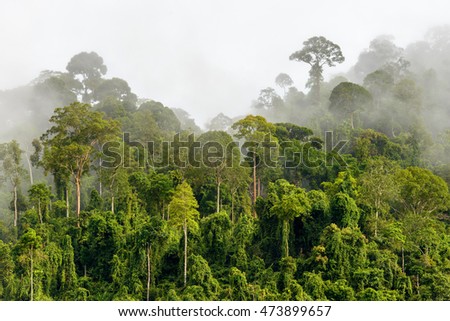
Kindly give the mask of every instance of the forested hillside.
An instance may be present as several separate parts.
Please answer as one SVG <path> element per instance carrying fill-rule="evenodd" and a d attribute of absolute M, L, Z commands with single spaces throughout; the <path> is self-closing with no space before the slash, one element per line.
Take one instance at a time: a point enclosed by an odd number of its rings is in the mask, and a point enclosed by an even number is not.
<path fill-rule="evenodd" d="M 323 37 L 308 38 L 289 58 L 294 69 L 304 63 L 310 70 L 305 92 L 295 86 L 290 76 L 282 71 L 253 101 L 250 114 L 231 119 L 223 110 L 202 129 L 185 110 L 135 95 L 125 79 L 107 77 L 107 66 L 96 52 L 82 52 L 70 58 L 65 71 L 44 71 L 26 86 L 0 92 L 1 119 L 0 172 L 0 300 L 450 300 L 450 76 L 447 58 L 450 54 L 450 33 L 445 28 L 431 30 L 424 40 L 400 49 L 389 37 L 375 38 L 349 71 L 325 82 L 323 72 L 346 60 L 340 46 Z"/>

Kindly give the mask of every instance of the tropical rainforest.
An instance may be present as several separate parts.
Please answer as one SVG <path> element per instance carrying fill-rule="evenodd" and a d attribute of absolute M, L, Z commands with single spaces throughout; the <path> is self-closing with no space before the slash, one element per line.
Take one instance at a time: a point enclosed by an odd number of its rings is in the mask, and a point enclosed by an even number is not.
<path fill-rule="evenodd" d="M 450 68 L 450 32 L 436 27 L 421 41 L 400 49 L 387 35 L 375 38 L 350 70 L 326 81 L 323 73 L 346 59 L 339 45 L 319 35 L 306 40 L 289 57 L 294 68 L 300 64 L 309 66 L 309 78 L 304 91 L 296 87 L 288 74 L 282 72 L 252 101 L 250 114 L 232 118 L 221 112 L 205 126 L 198 126 L 187 111 L 135 95 L 125 79 L 107 77 L 107 66 L 97 52 L 82 52 L 70 58 L 65 71 L 46 70 L 25 86 L 0 92 L 1 119 L 0 172 L 0 300 L 450 300 Z"/>

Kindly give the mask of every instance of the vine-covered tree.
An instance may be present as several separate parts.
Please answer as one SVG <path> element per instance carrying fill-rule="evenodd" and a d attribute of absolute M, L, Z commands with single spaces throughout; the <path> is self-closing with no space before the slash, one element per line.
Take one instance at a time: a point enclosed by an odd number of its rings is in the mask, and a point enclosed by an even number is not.
<path fill-rule="evenodd" d="M 302 216 L 304 220 L 310 211 L 311 207 L 305 190 L 294 186 L 283 179 L 281 179 L 269 184 L 268 199 L 272 205 L 270 211 L 273 214 L 277 216 L 282 223 L 282 249 L 283 257 L 289 256 L 289 245 L 290 223 L 294 218 Z"/>
<path fill-rule="evenodd" d="M 32 301 L 34 300 L 35 292 L 35 283 L 34 279 L 35 271 L 35 253 L 37 249 L 41 246 L 42 238 L 38 235 L 34 229 L 28 229 L 21 237 L 19 241 L 16 245 L 16 250 L 25 258 L 29 261 L 27 269 L 28 269 L 29 283 L 29 300 Z"/>

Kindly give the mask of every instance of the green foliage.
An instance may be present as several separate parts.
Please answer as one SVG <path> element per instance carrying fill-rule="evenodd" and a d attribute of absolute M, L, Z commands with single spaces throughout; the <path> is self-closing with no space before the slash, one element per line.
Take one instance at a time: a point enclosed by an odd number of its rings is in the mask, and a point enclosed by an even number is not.
<path fill-rule="evenodd" d="M 139 111 L 146 111 L 150 112 L 153 118 L 156 122 L 160 129 L 164 129 L 164 130 L 176 133 L 180 131 L 180 126 L 181 126 L 180 122 L 173 111 L 169 108 L 164 106 L 160 102 L 150 101 L 144 103 L 139 107 Z"/>
<path fill-rule="evenodd" d="M 342 63 L 345 59 L 339 46 L 322 36 L 318 37 L 312 37 L 303 42 L 303 47 L 301 50 L 297 51 L 290 55 L 289 59 L 292 60 L 304 62 L 310 65 L 309 78 L 307 83 L 307 87 L 312 87 L 313 89 L 315 103 L 319 103 L 320 93 L 320 84 L 323 80 L 323 66 L 326 65 L 330 67 L 334 66 L 338 63 Z"/>
<path fill-rule="evenodd" d="M 215 263 L 221 266 L 224 265 L 227 259 L 227 255 L 230 250 L 232 231 L 231 227 L 232 227 L 229 215 L 223 211 L 208 216 L 202 219 L 200 222 L 203 238 L 203 245 L 206 247 L 205 252 L 205 256 L 210 263 Z"/>
<path fill-rule="evenodd" d="M 357 206 L 355 200 L 346 194 L 340 192 L 335 194 L 331 200 L 331 211 L 332 221 L 336 223 L 342 227 L 354 227 L 358 226 L 358 222 L 360 217 L 360 211 Z"/>
<path fill-rule="evenodd" d="M 317 190 L 312 190 L 308 192 L 308 198 L 311 205 L 310 215 L 304 220 L 305 242 L 308 247 L 312 247 L 313 245 L 318 243 L 320 235 L 324 228 L 331 223 L 330 203 L 327 195 L 323 191 Z"/>
<path fill-rule="evenodd" d="M 397 178 L 401 185 L 400 192 L 400 202 L 406 211 L 410 211 L 416 214 L 432 214 L 443 210 L 449 206 L 449 193 L 447 185 L 443 179 L 435 175 L 429 170 L 417 167 L 409 167 L 401 171 L 400 171 Z"/>
<path fill-rule="evenodd" d="M 104 79 L 107 67 L 96 53 L 80 53 L 72 58 L 65 72 L 44 71 L 30 85 L 13 92 L 23 96 L 18 101 L 5 99 L 14 91 L 0 92 L 0 104 L 24 108 L 32 126 L 22 126 L 32 134 L 0 145 L 0 300 L 402 300 L 450 300 L 449 168 L 450 138 L 447 124 L 437 121 L 448 101 L 446 88 L 436 82 L 443 73 L 438 69 L 423 71 L 402 58 L 403 52 L 386 37 L 375 38 L 348 77 L 360 82 L 364 79 L 364 87 L 350 82 L 342 75 L 324 83 L 322 67 L 344 62 L 340 47 L 322 37 L 312 37 L 290 59 L 310 64 L 309 92 L 300 92 L 287 74 L 279 74 L 274 83 L 283 90 L 283 96 L 270 86 L 262 90 L 253 107 L 261 115 L 249 115 L 235 121 L 221 113 L 208 125 L 211 130 L 203 133 L 186 111 L 165 107 L 162 103 L 137 97 L 124 79 Z M 147 141 L 155 143 L 152 151 L 158 159 L 162 153 L 159 144 L 179 133 L 180 141 L 186 141 L 191 132 L 197 133 L 199 146 L 192 156 L 201 164 L 178 165 L 171 145 L 165 166 L 156 166 L 157 159 L 144 163 Z M 104 142 L 116 144 L 109 152 L 120 154 L 130 148 L 129 159 L 110 157 L 100 153 Z M 332 150 L 339 140 L 349 140 L 340 151 Z M 66 106 L 55 110 L 48 127 L 47 117 L 54 106 Z M 46 131 L 40 138 L 31 141 L 37 129 Z M 335 133 L 332 141 L 321 133 L 331 130 Z M 444 61 L 449 51 L 444 48 L 438 59 Z M 130 134 L 128 143 L 120 133 L 119 128 Z M 26 142 L 31 142 L 34 152 L 30 155 Z M 338 155 L 343 162 L 328 162 Z M 239 140 L 241 151 L 231 135 Z M 188 154 L 184 149 L 180 156 L 187 158 Z M 272 152 L 267 156 L 267 142 Z"/>
<path fill-rule="evenodd" d="M 126 81 L 122 79 L 118 78 L 113 78 L 102 81 L 95 89 L 93 93 L 93 98 L 98 101 L 103 101 L 108 98 L 113 98 L 120 102 L 125 103 L 124 107 L 125 106 L 130 105 L 135 105 L 137 100 L 137 96 L 131 92 L 131 89 Z"/>
<path fill-rule="evenodd" d="M 260 142 L 265 134 L 275 134 L 276 127 L 272 123 L 268 122 L 264 118 L 260 116 L 249 115 L 244 118 L 233 124 L 232 128 L 237 131 L 236 137 L 240 138 L 244 138 L 250 141 L 255 141 Z"/>
<path fill-rule="evenodd" d="M 324 247 L 324 253 L 327 258 L 326 265 L 327 275 L 333 280 L 344 279 L 342 278 L 348 279 L 354 271 L 361 267 L 365 266 L 367 254 L 366 247 L 367 240 L 358 228 L 348 227 L 341 229 L 334 224 L 332 224 L 325 228 L 321 237 L 321 242 Z"/>
<path fill-rule="evenodd" d="M 14 140 L 9 143 L 3 144 L 0 145 L 0 159 L 2 162 L 2 176 L 0 176 L 0 184 L 3 181 L 7 181 L 11 185 L 13 194 L 13 199 L 11 202 L 11 207 L 14 212 L 14 226 L 17 226 L 18 222 L 19 208 L 18 199 L 20 195 L 20 185 L 22 181 L 26 174 L 26 172 L 22 165 L 22 151 L 17 141 Z"/>
<path fill-rule="evenodd" d="M 183 230 L 184 240 L 184 248 L 183 252 L 184 258 L 184 286 L 187 282 L 188 248 L 188 232 L 195 233 L 199 230 L 198 220 L 199 220 L 198 204 L 193 194 L 192 188 L 190 186 L 186 181 L 177 186 L 172 200 L 169 205 L 170 224 L 175 228 Z"/>
<path fill-rule="evenodd" d="M 43 217 L 47 214 L 51 196 L 51 192 L 47 185 L 43 183 L 33 185 L 28 192 L 30 202 L 34 204 L 32 205 L 37 208 L 39 217 L 41 223 L 43 223 Z"/>
<path fill-rule="evenodd" d="M 312 300 L 319 300 L 321 301 L 326 300 L 325 291 L 325 283 L 323 280 L 321 275 L 315 273 L 307 272 L 303 274 L 304 283 L 303 281 L 304 287 L 304 289 L 309 296 L 310 296 Z"/>
<path fill-rule="evenodd" d="M 254 220 L 249 214 L 244 214 L 239 217 L 238 222 L 234 225 L 232 237 L 232 246 L 233 250 L 232 261 L 237 268 L 242 269 L 246 269 L 248 266 L 248 248 L 252 243 L 256 228 Z"/>
<path fill-rule="evenodd" d="M 62 252 L 61 265 L 58 272 L 59 274 L 60 286 L 63 291 L 63 293 L 67 291 L 68 299 L 73 295 L 73 292 L 77 289 L 78 277 L 76 273 L 76 268 L 74 258 L 74 250 L 72 246 L 72 242 L 70 237 L 66 235 L 62 242 L 61 247 Z"/>
<path fill-rule="evenodd" d="M 313 131 L 309 128 L 303 127 L 290 123 L 275 123 L 276 129 L 275 134 L 280 142 L 285 141 L 295 140 L 302 141 L 306 141 L 313 135 Z"/>
<path fill-rule="evenodd" d="M 3 300 L 11 300 L 14 296 L 14 263 L 13 259 L 11 255 L 11 250 L 9 245 L 0 240 L 0 298 Z"/>
<path fill-rule="evenodd" d="M 96 189 L 93 189 L 91 192 L 89 202 L 87 208 L 86 208 L 88 211 L 93 210 L 102 210 L 103 208 L 103 200 L 100 195 Z"/>
<path fill-rule="evenodd" d="M 103 60 L 97 53 L 93 52 L 89 53 L 83 52 L 76 55 L 71 59 L 66 68 L 70 73 L 76 75 L 78 74 L 83 76 L 86 78 L 99 78 L 106 73 L 107 69 L 105 65 L 103 65 Z"/>
<path fill-rule="evenodd" d="M 118 130 L 118 123 L 113 120 L 105 120 L 100 112 L 92 111 L 90 105 L 78 103 L 72 103 L 71 105 L 61 108 L 55 109 L 54 115 L 50 118 L 50 122 L 54 124 L 41 138 L 45 147 L 42 161 L 42 165 L 46 172 L 50 172 L 55 176 L 66 182 L 71 175 L 76 187 L 76 198 L 77 202 L 76 211 L 78 217 L 80 215 L 81 207 L 81 179 L 84 174 L 89 171 L 91 164 L 96 157 L 99 157 L 98 146 L 114 138 Z"/>
<path fill-rule="evenodd" d="M 189 284 L 200 286 L 203 288 L 204 296 L 201 300 L 214 300 L 220 290 L 220 286 L 218 281 L 214 277 L 210 268 L 207 261 L 203 257 L 198 255 L 193 254 L 189 256 L 189 276 L 190 274 Z"/>
<path fill-rule="evenodd" d="M 75 89 L 80 89 L 75 92 L 82 96 L 83 102 L 89 102 L 91 97 L 92 92 L 98 85 L 102 76 L 106 74 L 108 68 L 103 63 L 103 58 L 94 52 L 86 53 L 88 52 L 82 52 L 72 57 L 66 67 L 69 74 L 75 81 Z M 81 76 L 81 81 L 77 80 L 76 76 Z"/>
<path fill-rule="evenodd" d="M 275 83 L 280 87 L 286 90 L 286 88 L 290 87 L 293 85 L 293 81 L 290 76 L 284 73 L 280 73 L 275 79 Z"/>
<path fill-rule="evenodd" d="M 327 280 L 326 283 L 325 296 L 326 294 L 327 299 L 334 301 L 351 301 L 355 300 L 355 294 L 353 289 L 348 283 L 346 279 L 340 279 L 333 282 Z"/>
<path fill-rule="evenodd" d="M 170 218 L 169 220 L 174 227 L 183 227 L 185 226 L 190 229 L 195 230 L 199 228 L 198 223 L 199 217 L 199 213 L 197 210 L 198 204 L 193 194 L 192 189 L 187 182 L 183 182 L 183 183 L 177 186 L 174 193 L 172 200 L 169 204 L 169 212 Z"/>
<path fill-rule="evenodd" d="M 282 99 L 276 92 L 273 88 L 269 87 L 260 91 L 260 94 L 254 106 L 257 110 L 268 111 L 268 112 L 277 113 L 282 113 L 283 106 L 284 104 Z"/>
<path fill-rule="evenodd" d="M 344 193 L 353 198 L 356 198 L 359 194 L 358 190 L 357 181 L 348 170 L 345 172 L 339 172 L 337 177 L 333 183 L 329 182 L 324 182 L 322 185 L 325 191 L 329 197 L 333 197 L 338 193 Z"/>
<path fill-rule="evenodd" d="M 92 212 L 86 223 L 86 230 L 84 238 L 80 242 L 82 246 L 81 251 L 81 260 L 89 276 L 96 280 L 111 280 L 112 274 L 112 269 L 111 262 L 115 253 L 120 247 L 120 245 L 123 241 L 121 237 L 123 227 L 119 225 L 115 217 L 109 212 Z M 96 253 L 103 253 L 100 256 Z"/>
<path fill-rule="evenodd" d="M 335 87 L 331 93 L 329 100 L 330 100 L 330 110 L 335 113 L 350 117 L 350 124 L 353 130 L 354 126 L 354 115 L 358 110 L 362 110 L 372 102 L 372 97 L 370 93 L 363 87 L 353 83 L 347 82 L 342 82 L 337 86 Z"/>
<path fill-rule="evenodd" d="M 244 301 L 250 299 L 250 292 L 248 286 L 246 275 L 241 271 L 235 267 L 232 267 L 229 271 L 229 282 L 231 290 L 230 297 L 229 299 L 235 301 Z"/>
<path fill-rule="evenodd" d="M 282 248 L 283 257 L 289 256 L 289 240 L 290 228 L 289 223 L 296 217 L 302 216 L 302 218 L 306 217 L 309 213 L 310 207 L 306 192 L 302 189 L 294 186 L 282 178 L 274 183 L 269 183 L 268 199 L 271 204 L 270 213 L 276 216 L 283 223 L 282 230 L 283 247 Z"/>

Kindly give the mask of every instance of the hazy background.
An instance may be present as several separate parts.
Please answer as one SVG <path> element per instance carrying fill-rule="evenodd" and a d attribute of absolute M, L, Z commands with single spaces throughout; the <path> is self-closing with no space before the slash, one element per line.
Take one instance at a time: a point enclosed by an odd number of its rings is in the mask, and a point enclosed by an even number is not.
<path fill-rule="evenodd" d="M 431 26 L 450 23 L 450 7 L 447 1 L 236 1 L 177 1 L 173 0 L 165 1 L 57 1 L 47 0 L 35 1 L 1 0 L 0 5 L 0 89 L 8 89 L 26 84 L 45 69 L 64 71 L 67 63 L 72 56 L 82 51 L 97 51 L 108 67 L 107 77 L 119 77 L 127 80 L 133 91 L 139 96 L 162 101 L 166 106 L 182 108 L 190 112 L 200 126 L 221 111 L 233 116 L 249 111 L 251 102 L 258 94 L 260 89 L 272 85 L 276 76 L 281 72 L 289 73 L 299 90 L 303 90 L 308 74 L 308 65 L 289 61 L 289 55 L 302 47 L 302 42 L 313 35 L 322 35 L 341 46 L 346 62 L 332 69 L 326 69 L 326 75 L 348 70 L 357 60 L 358 56 L 378 34 L 392 34 L 396 45 L 402 47 L 421 38 Z"/>

